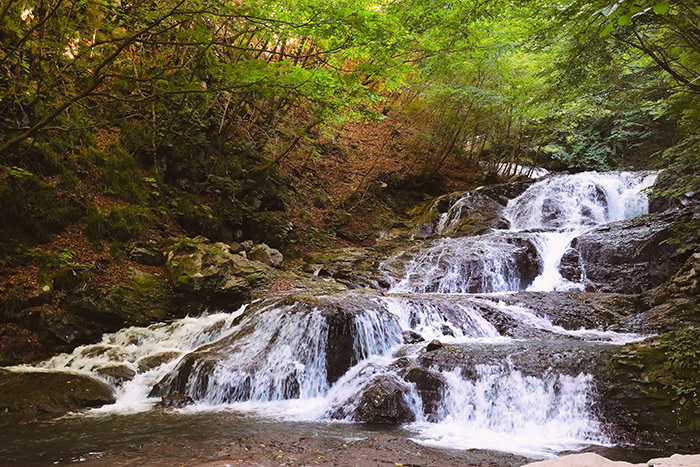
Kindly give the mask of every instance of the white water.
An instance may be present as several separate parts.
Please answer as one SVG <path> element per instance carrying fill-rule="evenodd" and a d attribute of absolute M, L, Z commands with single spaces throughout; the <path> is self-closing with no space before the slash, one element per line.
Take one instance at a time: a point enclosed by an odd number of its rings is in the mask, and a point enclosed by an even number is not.
<path fill-rule="evenodd" d="M 581 287 L 565 281 L 557 272 L 558 262 L 572 238 L 593 226 L 646 213 L 647 201 L 639 191 L 653 183 L 654 176 L 629 173 L 556 176 L 538 182 L 507 205 L 503 216 L 510 221 L 511 229 L 472 238 L 439 240 L 418 251 L 407 264 L 405 276 L 397 280 L 391 294 L 354 292 L 291 302 L 271 299 L 245 307 L 233 314 L 214 314 L 146 328 L 129 328 L 103 337 L 102 343 L 82 347 L 39 364 L 45 370 L 66 370 L 90 373 L 116 387 L 118 402 L 92 413 L 129 413 L 148 410 L 159 400 L 148 396 L 157 382 L 173 388 L 187 361 L 193 365 L 183 390 L 197 402 L 183 411 L 235 410 L 285 420 L 350 420 L 364 390 L 380 377 L 392 378 L 404 389 L 402 397 L 417 419 L 409 427 L 420 442 L 437 446 L 496 449 L 538 457 L 549 457 L 559 451 L 607 441 L 601 424 L 591 413 L 591 375 L 558 372 L 554 367 L 542 374 L 528 375 L 507 359 L 498 364 L 464 361 L 457 367 L 440 372 L 448 385 L 438 413 L 427 419 L 417 388 L 401 379 L 397 357 L 413 363 L 425 353 L 423 344 L 403 345 L 402 333 L 411 330 L 428 340 L 437 339 L 455 349 L 503 349 L 517 341 L 499 331 L 499 323 L 509 322 L 525 335 L 531 332 L 556 342 L 578 341 L 620 344 L 639 337 L 594 329 L 566 329 L 555 324 L 541 311 L 499 301 L 498 297 L 455 295 L 470 292 L 510 292 L 524 289 L 553 290 Z M 329 384 L 327 364 L 331 314 L 347 309 L 351 316 L 345 334 L 352 332 L 352 365 L 338 380 Z M 530 241 L 541 262 L 541 273 L 528 285 L 515 270 Z M 121 382 L 98 374 L 99 369 L 121 363 L 137 373 L 131 381 Z M 139 364 L 163 353 L 169 355 L 158 365 L 146 367 Z"/>

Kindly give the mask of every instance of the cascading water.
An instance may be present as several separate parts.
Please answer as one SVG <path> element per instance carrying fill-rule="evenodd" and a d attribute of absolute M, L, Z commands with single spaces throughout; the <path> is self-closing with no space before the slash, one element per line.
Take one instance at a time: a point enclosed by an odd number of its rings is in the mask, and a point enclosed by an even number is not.
<path fill-rule="evenodd" d="M 602 174 L 557 175 L 535 183 L 506 206 L 503 213 L 511 228 L 473 237 L 440 239 L 388 260 L 384 271 L 401 271 L 389 293 L 354 291 L 332 295 L 271 298 L 252 303 L 233 314 L 214 314 L 146 328 L 130 328 L 104 337 L 101 343 L 77 348 L 73 353 L 57 356 L 39 365 L 43 370 L 65 370 L 89 373 L 115 386 L 119 401 L 96 412 L 130 412 L 148 410 L 162 394 L 177 392 L 193 397 L 197 404 L 184 410 L 234 410 L 293 420 L 355 420 L 365 392 L 385 380 L 400 391 L 398 404 L 413 415 L 405 420 L 419 442 L 448 447 L 499 449 L 542 458 L 587 444 L 607 442 L 602 424 L 591 414 L 592 379 L 587 366 L 595 356 L 639 336 L 594 329 L 569 329 L 554 323 L 547 311 L 506 303 L 498 296 L 472 294 L 580 288 L 558 276 L 557 265 L 571 239 L 592 226 L 645 213 L 647 202 L 641 191 L 653 183 L 654 175 L 628 173 Z M 416 368 L 430 377 L 438 389 L 429 391 L 407 376 Z M 118 380 L 103 369 L 122 364 L 136 376 Z M 425 342 L 438 339 L 446 348 L 427 352 Z"/>

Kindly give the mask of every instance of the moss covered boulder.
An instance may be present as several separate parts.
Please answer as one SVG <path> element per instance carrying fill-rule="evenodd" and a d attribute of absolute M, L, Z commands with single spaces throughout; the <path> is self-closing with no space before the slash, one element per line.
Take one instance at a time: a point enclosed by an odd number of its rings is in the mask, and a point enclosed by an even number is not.
<path fill-rule="evenodd" d="M 89 289 L 78 294 L 68 296 L 62 300 L 61 305 L 65 310 L 82 318 L 93 324 L 96 332 L 114 331 L 126 326 L 143 325 L 163 320 L 171 314 L 173 305 L 170 288 L 166 277 L 157 274 L 153 274 L 136 269 L 131 269 L 124 280 L 114 286 L 104 289 Z"/>
<path fill-rule="evenodd" d="M 601 386 L 605 396 L 606 413 L 614 423 L 630 433 L 658 436 L 676 433 L 700 432 L 700 330 L 692 327 L 683 330 L 669 333 L 624 346 L 609 359 Z"/>
<path fill-rule="evenodd" d="M 166 251 L 167 262 L 166 267 L 175 291 L 186 294 L 200 296 L 209 296 L 216 295 L 244 299 L 250 296 L 252 290 L 270 284 L 276 276 L 274 269 L 258 261 L 250 260 L 224 243 L 212 243 L 203 237 L 172 239 Z"/>
<path fill-rule="evenodd" d="M 116 402 L 115 395 L 110 386 L 88 376 L 63 372 L 13 371 L 0 369 L 0 412 L 22 412 L 51 413 L 58 414 L 80 409 L 98 407 Z"/>

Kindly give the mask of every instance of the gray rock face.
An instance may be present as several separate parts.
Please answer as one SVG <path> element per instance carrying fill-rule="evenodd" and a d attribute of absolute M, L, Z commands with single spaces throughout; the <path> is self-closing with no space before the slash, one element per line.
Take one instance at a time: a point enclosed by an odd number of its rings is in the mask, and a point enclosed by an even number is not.
<path fill-rule="evenodd" d="M 686 255 L 678 254 L 676 245 L 662 243 L 675 235 L 670 228 L 681 212 L 676 211 L 668 211 L 663 213 L 649 215 L 612 223 L 595 229 L 576 238 L 562 259 L 560 269 L 562 276 L 573 281 L 578 281 L 584 276 L 590 290 L 601 292 L 611 292 L 631 294 L 645 291 L 660 285 L 672 276 L 684 262 Z"/>
<path fill-rule="evenodd" d="M 283 254 L 276 249 L 272 248 L 265 244 L 260 244 L 253 247 L 248 254 L 248 257 L 252 260 L 257 261 L 276 268 L 280 267 L 284 259 Z"/>
<path fill-rule="evenodd" d="M 114 403 L 116 399 L 113 391 L 107 384 L 87 376 L 72 373 L 50 372 L 18 372 L 0 369 L 0 412 L 36 412 L 58 414 L 80 409 L 98 407 L 108 404 Z"/>

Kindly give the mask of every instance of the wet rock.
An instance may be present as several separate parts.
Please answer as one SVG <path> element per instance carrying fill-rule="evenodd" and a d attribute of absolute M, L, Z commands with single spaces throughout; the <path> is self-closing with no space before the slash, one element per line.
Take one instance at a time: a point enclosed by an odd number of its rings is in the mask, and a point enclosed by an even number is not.
<path fill-rule="evenodd" d="M 426 351 L 429 352 L 436 350 L 437 350 L 443 347 L 443 345 L 439 340 L 435 339 L 434 338 L 426 347 Z"/>
<path fill-rule="evenodd" d="M 264 244 L 260 244 L 253 247 L 248 254 L 248 258 L 255 261 L 258 261 L 272 267 L 279 268 L 282 263 L 284 258 L 281 252 Z"/>
<path fill-rule="evenodd" d="M 521 306 L 534 310 L 548 318 L 554 324 L 572 330 L 583 328 L 587 329 L 622 330 L 626 332 L 650 332 L 649 327 L 639 320 L 635 322 L 630 319 L 648 308 L 642 299 L 634 295 L 601 293 L 566 292 L 520 292 L 516 293 L 484 297 L 490 300 L 501 301 L 509 305 Z"/>
<path fill-rule="evenodd" d="M 108 404 L 114 403 L 116 399 L 113 390 L 106 384 L 88 376 L 70 373 L 52 372 L 17 372 L 0 369 L 0 412 L 34 412 L 53 413 L 57 414 L 80 409 L 98 407 Z"/>
<path fill-rule="evenodd" d="M 667 435 L 677 433 L 689 433 L 700 434 L 700 402 L 697 397 L 700 392 L 700 361 L 696 358 L 700 353 L 700 330 L 689 328 L 626 345 L 611 356 L 599 383 L 606 418 L 634 441 L 663 441 Z"/>
<path fill-rule="evenodd" d="M 116 364 L 112 365 L 105 366 L 96 370 L 97 374 L 115 382 L 117 384 L 123 384 L 124 382 L 131 381 L 137 373 L 126 364 Z"/>
<path fill-rule="evenodd" d="M 157 404 L 158 407 L 163 408 L 180 408 L 188 406 L 193 404 L 194 400 L 192 398 L 182 394 L 166 394 L 161 397 L 161 400 Z"/>
<path fill-rule="evenodd" d="M 500 211 L 509 201 L 523 193 L 533 182 L 528 180 L 514 183 L 501 184 L 483 187 L 464 193 L 453 193 L 439 197 L 432 201 L 418 206 L 411 211 L 413 228 L 413 238 L 424 239 L 434 236 L 464 236 L 479 235 L 493 228 L 508 228 L 508 222 L 500 216 Z"/>
<path fill-rule="evenodd" d="M 403 376 L 404 380 L 415 385 L 416 389 L 422 400 L 424 414 L 431 419 L 436 417 L 439 411 L 447 386 L 445 378 L 440 374 L 421 367 L 412 367 Z"/>
<path fill-rule="evenodd" d="M 598 292 L 611 292 L 631 294 L 649 290 L 660 285 L 672 276 L 681 266 L 688 255 L 679 253 L 676 246 L 663 242 L 675 236 L 672 225 L 681 212 L 669 211 L 661 213 L 607 224 L 585 233 L 573 240 L 570 247 L 561 260 L 560 273 L 567 279 L 578 282 L 584 277 L 589 288 Z"/>
<path fill-rule="evenodd" d="M 360 360 L 369 356 L 371 350 L 357 343 L 357 317 L 372 308 L 388 314 L 372 300 L 376 295 L 367 293 L 348 293 L 328 296 L 293 295 L 262 300 L 251 305 L 237 321 L 235 331 L 212 344 L 206 345 L 183 357 L 171 374 L 158 383 L 151 393 L 152 397 L 175 392 L 187 394 L 195 399 L 203 398 L 214 384 L 223 402 L 247 401 L 256 390 L 281 399 L 299 397 L 301 386 L 320 375 L 317 370 L 325 369 L 327 384 L 335 382 Z M 236 374 L 235 378 L 218 378 L 214 370 L 225 365 L 229 374 Z M 274 381 L 269 380 L 271 372 L 275 373 Z M 381 337 L 391 339 L 391 335 Z"/>
<path fill-rule="evenodd" d="M 395 284 L 401 282 L 401 286 L 404 290 L 422 293 L 484 293 L 508 290 L 525 290 L 542 271 L 536 248 L 527 234 L 507 233 L 498 235 L 492 234 L 461 238 L 446 238 L 434 240 L 407 250 L 383 262 L 381 267 L 389 281 Z"/>
<path fill-rule="evenodd" d="M 403 342 L 406 344 L 414 344 L 418 343 L 426 341 L 425 340 L 420 334 L 414 331 L 410 330 L 406 330 L 402 332 Z"/>
<path fill-rule="evenodd" d="M 254 288 L 268 285 L 274 278 L 274 270 L 268 266 L 258 261 L 252 261 L 239 254 L 232 253 L 230 247 L 223 243 L 212 243 L 202 236 L 192 239 L 188 238 L 173 240 L 167 250 L 167 260 L 166 267 L 174 288 L 178 292 L 185 294 L 210 297 L 216 295 L 242 300 L 249 296 Z"/>
<path fill-rule="evenodd" d="M 181 353 L 177 351 L 169 351 L 160 353 L 143 358 L 137 362 L 138 370 L 139 373 L 144 373 L 151 370 L 156 368 L 173 360 L 181 355 Z"/>
<path fill-rule="evenodd" d="M 404 395 L 410 389 L 405 382 L 390 376 L 380 376 L 374 378 L 363 392 L 352 416 L 353 420 L 369 423 L 380 424 L 394 424 L 409 423 L 415 421 L 415 416 L 406 400 Z"/>
<path fill-rule="evenodd" d="M 143 325 L 162 320 L 167 317 L 172 310 L 172 300 L 168 283 L 164 277 L 154 274 L 150 274 L 137 269 L 131 269 L 126 280 L 122 283 L 106 290 L 98 289 L 89 289 L 78 294 L 66 296 L 61 302 L 61 306 L 67 311 L 89 321 L 95 332 L 103 332 L 114 331 L 126 326 Z M 70 322 L 65 324 L 70 327 Z"/>
<path fill-rule="evenodd" d="M 474 381 L 480 377 L 479 368 L 491 367 L 508 372 L 515 367 L 522 375 L 539 377 L 551 372 L 574 376 L 584 373 L 598 375 L 603 371 L 606 361 L 619 347 L 614 344 L 599 342 L 588 342 L 551 336 L 545 339 L 514 340 L 497 345 L 480 343 L 448 344 L 434 351 L 421 353 L 415 364 L 420 367 L 433 371 L 448 372 L 459 368 L 463 377 Z"/>

